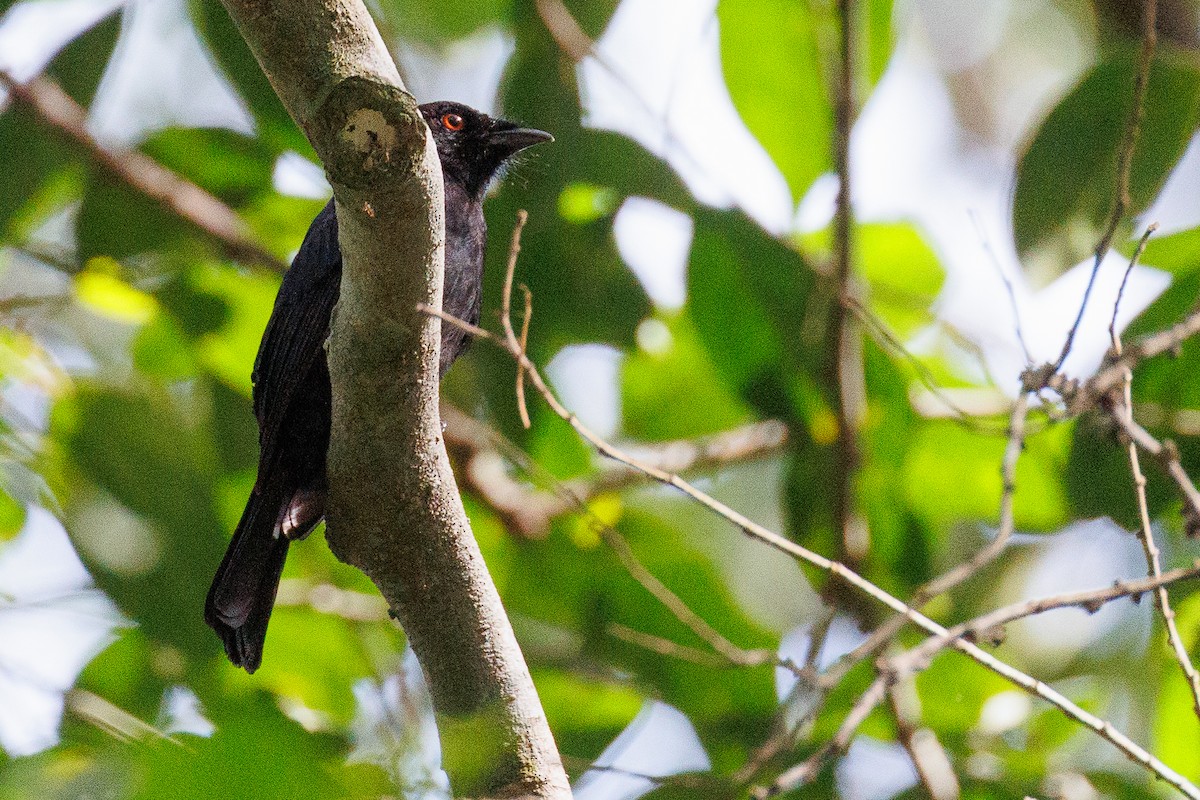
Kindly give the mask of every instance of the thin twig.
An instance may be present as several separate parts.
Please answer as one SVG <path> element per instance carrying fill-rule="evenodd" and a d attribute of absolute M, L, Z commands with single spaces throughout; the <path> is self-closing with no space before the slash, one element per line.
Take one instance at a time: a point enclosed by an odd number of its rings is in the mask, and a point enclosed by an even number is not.
<path fill-rule="evenodd" d="M 732 665 L 750 667 L 779 662 L 778 656 L 770 650 L 746 650 L 734 644 L 715 629 L 701 616 L 694 611 L 675 593 L 664 584 L 638 560 L 627 540 L 609 524 L 600 522 L 600 534 L 633 578 L 659 601 L 669 612 Z"/>
<path fill-rule="evenodd" d="M 444 406 L 442 411 L 447 445 L 463 465 L 462 476 L 471 490 L 487 503 L 502 519 L 510 532 L 530 538 L 539 538 L 545 534 L 552 520 L 607 492 L 618 492 L 647 482 L 646 476 L 622 463 L 607 461 L 598 475 L 559 482 L 569 491 L 540 491 L 526 483 L 513 479 L 504 468 L 504 458 L 527 470 L 524 453 L 497 430 L 474 419 L 452 406 Z M 670 441 L 634 448 L 638 458 L 663 470 L 680 473 L 715 469 L 734 464 L 747 463 L 776 454 L 786 446 L 788 428 L 778 420 L 764 420 L 706 437 Z"/>
<path fill-rule="evenodd" d="M 891 712 L 896 724 L 898 739 L 908 754 L 920 781 L 931 800 L 957 800 L 961 795 L 961 789 L 951 761 L 944 748 L 930 729 L 920 724 L 920 701 L 914 681 L 910 678 L 895 681 L 888 689 L 887 696 Z"/>
<path fill-rule="evenodd" d="M 965 427 L 975 432 L 991 435 L 997 433 L 999 429 L 965 410 L 948 395 L 928 366 L 907 348 L 897 335 L 875 314 L 859 300 L 855 298 L 846 298 L 847 306 L 880 345 L 911 365 L 919 380 L 933 396 L 943 403 L 955 420 Z"/>
<path fill-rule="evenodd" d="M 1015 478 L 1017 463 L 1024 447 L 1026 417 L 1029 395 L 1023 392 L 1014 404 L 1009 422 L 1008 440 L 1001 466 L 1002 492 L 998 527 L 995 538 L 971 558 L 930 581 L 915 592 L 910 604 L 915 608 L 921 608 L 931 600 L 952 589 L 972 577 L 991 563 L 1002 553 L 1015 530 L 1014 504 L 1016 487 Z M 896 616 L 884 622 L 862 643 L 843 656 L 820 677 L 821 685 L 828 689 L 838 684 L 857 664 L 881 651 L 909 620 L 903 616 Z"/>
<path fill-rule="evenodd" d="M 855 703 L 835 734 L 805 760 L 783 772 L 769 786 L 753 788 L 750 795 L 757 800 L 765 800 L 811 782 L 816 778 L 825 762 L 831 757 L 847 750 L 857 730 L 870 714 L 885 698 L 890 679 L 881 673 Z"/>
<path fill-rule="evenodd" d="M 1095 251 L 1091 274 L 1076 317 L 1069 331 L 1062 350 L 1053 367 L 1055 372 L 1060 369 L 1070 353 L 1103 260 L 1109 249 L 1118 227 L 1130 205 L 1130 180 L 1133 157 L 1145 112 L 1145 100 L 1150 72 L 1157 41 L 1156 23 L 1157 15 L 1157 0 L 1143 0 L 1143 29 L 1142 44 L 1133 87 L 1133 101 L 1118 154 L 1116 191 L 1106 227 Z"/>
<path fill-rule="evenodd" d="M 724 657 L 712 652 L 680 644 L 662 637 L 636 630 L 620 623 L 610 623 L 607 627 L 608 632 L 615 637 L 660 655 L 677 659 L 713 669 L 727 668 L 733 665 Z"/>
<path fill-rule="evenodd" d="M 1180 462 L 1178 447 L 1171 439 L 1160 441 L 1124 413 L 1113 413 L 1108 415 L 1137 446 L 1159 461 L 1163 468 L 1175 483 L 1180 495 L 1183 505 L 1182 513 L 1188 537 L 1195 538 L 1200 532 L 1200 494 L 1190 476 Z"/>
<path fill-rule="evenodd" d="M 926 668 L 937 654 L 949 646 L 971 655 L 964 647 L 970 638 L 1016 620 L 1060 608 L 1079 607 L 1093 613 L 1107 603 L 1125 597 L 1136 598 L 1174 582 L 1200 577 L 1200 560 L 1192 568 L 1174 570 L 1156 577 L 1116 583 L 1110 587 L 1026 601 L 998 609 L 945 630 L 905 653 L 885 660 L 880 666 L 877 678 L 858 699 L 841 727 L 837 737 L 796 767 L 780 776 L 771 787 L 778 793 L 803 784 L 815 777 L 825 759 L 844 751 L 857 728 L 884 699 L 889 684 Z M 1200 798 L 1200 790 L 1125 737 L 1107 722 L 1088 713 L 1048 686 L 996 660 L 991 660 L 1011 672 L 1001 671 L 991 664 L 979 661 L 1026 690 L 1054 704 L 1068 716 L 1092 729 L 1124 751 L 1129 758 L 1153 771 L 1189 798 Z M 974 651 L 987 654 L 970 643 Z M 1124 738 L 1124 744 L 1118 742 L 1114 737 Z"/>
<path fill-rule="evenodd" d="M 520 286 L 524 300 L 524 311 L 522 323 L 522 328 L 519 341 L 520 349 L 523 354 L 527 352 L 528 335 L 532 316 L 532 293 L 523 282 Z M 515 390 L 517 403 L 523 425 L 527 430 L 531 425 L 528 413 L 525 395 L 525 376 L 523 366 L 518 363 L 517 367 L 516 384 Z"/>
<path fill-rule="evenodd" d="M 833 338 L 833 360 L 827 381 L 836 399 L 837 436 L 834 448 L 834 478 L 833 521 L 843 554 L 850 564 L 860 563 L 869 552 L 870 534 L 866 521 L 856 510 L 855 483 L 861 460 L 859 437 L 866 404 L 866 381 L 864 372 L 861 331 L 849 307 L 858 295 L 853 269 L 853 221 L 850 161 L 850 139 L 855 113 L 854 78 L 854 0 L 838 0 L 839 30 L 839 63 L 835 88 L 834 117 L 833 164 L 839 183 L 834 219 L 833 252 L 836 285 L 834 302 L 831 309 L 830 328 Z"/>
<path fill-rule="evenodd" d="M 815 567 L 852 586 L 860 592 L 903 616 L 926 632 L 938 637 L 947 633 L 944 627 L 842 564 L 827 558 L 757 523 L 698 489 L 678 476 L 639 462 L 591 430 L 561 403 L 543 379 L 536 365 L 518 350 L 508 348 L 502 337 L 437 309 L 421 304 L 416 308 L 423 313 L 434 315 L 482 340 L 489 341 L 508 351 L 513 358 L 523 361 L 532 384 L 552 410 L 604 456 L 620 461 L 677 490 L 735 526 L 747 536 L 791 557 Z M 1193 800 L 1200 800 L 1200 790 L 1108 722 L 1088 712 L 1052 688 L 1002 661 L 970 642 L 955 638 L 948 645 L 1022 689 L 1049 702 L 1067 716 L 1092 730 L 1112 744 L 1131 760 L 1141 765 Z"/>
<path fill-rule="evenodd" d="M 1160 553 L 1154 538 L 1148 507 L 1146 492 L 1146 479 L 1141 469 L 1137 444 L 1131 436 L 1126 444 L 1139 515 L 1138 538 L 1142 545 L 1150 576 L 1158 579 L 1162 574 Z M 1192 662 L 1177 627 L 1166 586 L 1159 586 L 1154 593 L 1156 604 L 1163 618 L 1169 643 L 1192 694 L 1194 711 L 1200 720 L 1200 676 Z M 1117 358 L 1121 356 L 1122 343 L 1116 329 L 1116 322 L 1125 285 L 1156 225 L 1151 225 L 1141 239 L 1129 262 L 1113 311 L 1112 322 L 1109 329 L 1113 355 Z M 1127 369 L 1122 392 L 1123 402 L 1110 412 L 1112 416 L 1121 418 L 1127 426 L 1133 426 L 1132 372 Z"/>
<path fill-rule="evenodd" d="M 1137 264 L 1150 238 L 1158 230 L 1158 223 L 1154 222 L 1148 226 L 1139 241 L 1123 275 L 1116 298 L 1114 302 L 1113 311 L 1108 330 L 1114 351 L 1114 357 L 1120 357 L 1120 341 L 1117 331 L 1117 323 L 1120 307 L 1129 279 Z"/>
<path fill-rule="evenodd" d="M 516 213 L 516 221 L 512 234 L 502 295 L 501 324 L 510 349 L 515 349 L 524 355 L 525 349 L 524 342 L 527 332 L 528 318 L 531 313 L 531 300 L 527 292 L 526 301 L 526 321 L 522 336 L 519 340 L 513 328 L 511 317 L 511 297 L 516 265 L 520 250 L 521 235 L 529 215 L 523 208 Z M 532 426 L 524 400 L 524 370 L 518 359 L 515 389 L 520 417 L 523 426 L 526 430 Z"/>
<path fill-rule="evenodd" d="M 1200 332 L 1200 307 L 1191 312 L 1182 320 L 1169 328 L 1142 337 L 1124 346 L 1122 355 L 1080 386 L 1071 386 L 1070 382 L 1056 381 L 1052 387 L 1060 390 L 1066 400 L 1068 411 L 1075 416 L 1090 409 L 1123 384 L 1126 370 L 1132 370 L 1144 360 L 1169 352 L 1174 352 L 1186 341 Z"/>
<path fill-rule="evenodd" d="M 1022 322 L 1015 290 L 1013 284 L 995 252 L 984 230 L 979 216 L 973 208 L 968 213 L 985 252 L 1005 287 L 1010 305 L 1016 337 L 1021 347 L 1027 367 L 1033 365 L 1033 358 L 1024 336 Z"/>
<path fill-rule="evenodd" d="M 21 83 L 5 71 L 0 71 L 0 86 L 7 88 L 14 99 L 30 108 L 42 121 L 74 142 L 95 162 L 116 178 L 207 234 L 233 259 L 282 272 L 287 268 L 283 262 L 251 239 L 244 223 L 233 210 L 206 191 L 137 151 L 110 149 L 100 144 L 86 129 L 86 112 L 55 81 L 43 76 Z"/>

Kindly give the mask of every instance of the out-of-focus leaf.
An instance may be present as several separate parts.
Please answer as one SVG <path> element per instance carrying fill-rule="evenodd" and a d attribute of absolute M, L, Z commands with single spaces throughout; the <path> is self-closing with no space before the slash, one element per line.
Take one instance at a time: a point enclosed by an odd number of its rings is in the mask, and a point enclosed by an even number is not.
<path fill-rule="evenodd" d="M 310 608 L 278 608 L 272 615 L 263 667 L 248 682 L 269 687 L 278 696 L 299 701 L 306 707 L 321 712 L 339 726 L 348 725 L 354 713 L 353 682 L 372 674 L 372 666 L 365 660 L 362 642 L 356 624 L 332 615 L 319 613 Z"/>
<path fill-rule="evenodd" d="M 121 14 L 114 12 L 74 40 L 61 51 L 46 70 L 77 103 L 86 108 L 90 106 L 93 97 L 112 54 L 121 25 Z"/>
<path fill-rule="evenodd" d="M 506 26 L 512 13 L 513 0 L 448 0 L 441 2 L 434 0 L 381 0 L 379 5 L 385 19 L 399 32 L 406 37 L 416 37 L 435 44 L 441 44 L 465 37 L 486 26 Z"/>
<path fill-rule="evenodd" d="M 798 202 L 816 178 L 830 169 L 832 112 L 821 63 L 817 29 L 808 5 L 790 0 L 721 0 L 717 10 L 723 71 L 731 97 L 743 120 L 782 172 L 791 190 L 794 201 Z"/>
<path fill-rule="evenodd" d="M 168 395 L 142 396 L 82 385 L 73 399 L 56 407 L 52 431 L 76 469 L 132 513 L 140 523 L 137 538 L 114 538 L 76 518 L 68 527 L 73 537 L 90 537 L 79 550 L 98 585 L 153 638 L 189 654 L 207 657 L 218 649 L 217 641 L 203 623 L 199 611 L 210 577 L 210 566 L 219 563 L 225 539 L 213 508 L 214 460 L 205 443 Z M 137 550 L 118 556 L 106 548 L 125 543 Z M 105 517 L 93 515 L 86 518 L 99 525 Z M 105 548 L 102 558 L 92 557 L 97 548 Z"/>
<path fill-rule="evenodd" d="M 538 692 L 560 750 L 565 753 L 580 754 L 589 759 L 597 757 L 637 714 L 645 700 L 643 696 L 626 685 L 558 669 L 535 669 L 533 675 Z"/>
<path fill-rule="evenodd" d="M 185 239 L 189 232 L 188 225 L 169 212 L 157 201 L 130 188 L 97 169 L 87 184 L 76 222 L 79 255 L 84 260 L 97 256 L 107 256 L 119 260 L 135 254 L 176 246 Z"/>
<path fill-rule="evenodd" d="M 1117 439 L 1117 430 L 1094 415 L 1088 415 L 1076 423 L 1069 460 L 1064 476 L 1073 514 L 1082 517 L 1110 516 L 1118 525 L 1131 530 L 1139 527 L 1140 523 L 1127 448 Z M 1147 506 L 1152 519 L 1157 518 L 1177 497 L 1172 485 L 1160 469 L 1144 462 L 1142 470 L 1146 478 Z"/>
<path fill-rule="evenodd" d="M 89 262 L 87 269 L 75 276 L 75 296 L 80 305 L 101 316 L 119 322 L 131 325 L 141 325 L 156 315 L 159 307 L 154 297 L 124 282 L 115 274 L 120 266 L 109 259 L 97 258 Z"/>
<path fill-rule="evenodd" d="M 196 362 L 186 339 L 177 321 L 169 315 L 159 314 L 139 332 L 133 346 L 134 364 L 141 373 L 153 376 L 163 382 L 182 380 L 195 375 Z"/>
<path fill-rule="evenodd" d="M 249 137 L 226 129 L 171 128 L 157 133 L 143 144 L 141 149 L 152 158 L 233 206 L 240 206 L 253 196 L 271 190 L 275 157 L 261 139 Z"/>
<path fill-rule="evenodd" d="M 700 339 L 724 379 L 766 415 L 789 419 L 809 417 L 813 404 L 805 394 L 814 384 L 814 376 L 826 357 L 823 347 L 823 307 L 813 301 L 814 274 L 800 254 L 769 236 L 738 212 L 698 211 L 688 277 L 689 305 Z"/>
<path fill-rule="evenodd" d="M 900 336 L 907 337 L 932 320 L 931 307 L 942 287 L 944 272 L 935 254 L 912 226 L 904 224 L 875 224 L 860 227 L 858 240 L 861 269 L 869 285 L 871 308 Z"/>
<path fill-rule="evenodd" d="M 892 21 L 894 11 L 892 0 L 871 0 L 863 5 L 863 12 L 866 18 L 864 27 L 866 38 L 865 54 L 867 78 L 871 85 L 876 84 L 882 76 L 890 60 L 895 42 L 895 36 Z"/>
<path fill-rule="evenodd" d="M 313 152 L 307 140 L 291 120 L 249 48 L 218 0 L 188 0 L 192 20 L 217 63 L 248 105 L 256 123 L 258 136 L 277 154 L 292 149 L 308 156 Z"/>
<path fill-rule="evenodd" d="M 0 542 L 9 540 L 17 534 L 24 525 L 26 514 L 25 507 L 8 494 L 4 486 L 0 484 Z"/>
<path fill-rule="evenodd" d="M 721 663 L 719 656 L 712 664 L 699 664 L 662 655 L 613 635 L 611 626 L 615 624 L 695 648 L 700 652 L 711 652 L 711 648 L 622 568 L 608 573 L 599 588 L 599 605 L 592 613 L 596 625 L 586 651 L 607 662 L 619 662 L 654 689 L 654 693 L 687 715 L 698 727 L 711 733 L 709 744 L 719 747 L 738 742 L 743 747 L 751 744 L 742 727 L 748 719 L 767 719 L 776 706 L 771 669 L 728 670 L 714 666 Z M 688 542 L 685 533 L 662 519 L 632 510 L 623 517 L 619 526 L 642 565 L 667 586 L 693 611 L 741 648 L 773 647 L 775 638 L 755 626 L 735 604 L 711 560 Z"/>
<path fill-rule="evenodd" d="M 1118 155 L 1130 109 L 1137 61 L 1136 52 L 1123 51 L 1097 65 L 1052 111 L 1038 131 L 1020 163 L 1013 205 L 1014 238 L 1022 255 L 1045 255 L 1060 269 L 1073 265 L 1094 246 L 1097 232 L 1111 211 L 1116 188 Z M 1149 206 L 1186 148 L 1200 118 L 1200 67 L 1194 54 L 1160 50 L 1150 72 L 1145 109 L 1130 173 L 1131 214 Z"/>
<path fill-rule="evenodd" d="M 251 388 L 250 375 L 278 288 L 278 278 L 272 275 L 257 274 L 247 275 L 227 266 L 209 264 L 193 271 L 189 278 L 190 290 L 223 303 L 221 327 L 199 336 L 197 354 L 205 368 L 228 386 L 249 396 Z"/>
<path fill-rule="evenodd" d="M 1200 227 L 1161 237 L 1151 237 L 1141 257 L 1141 264 L 1168 271 L 1178 277 L 1189 275 L 1200 269 Z"/>
<path fill-rule="evenodd" d="M 863 462 L 855 487 L 856 503 L 866 517 L 870 538 L 865 570 L 872 579 L 893 593 L 906 597 L 917 586 L 932 577 L 934 548 L 938 535 L 938 530 L 916 514 L 906 501 L 904 485 L 895 478 L 903 473 L 910 445 L 920 423 L 910 405 L 907 380 L 883 351 L 868 341 L 864 347 L 866 383 L 869 398 L 861 435 Z"/>
<path fill-rule="evenodd" d="M 921 426 L 910 449 L 905 470 L 908 502 L 918 516 L 932 528 L 945 530 L 958 523 L 985 520 L 994 523 L 997 518 L 1002 490 L 1000 471 L 1006 441 L 1003 436 L 974 433 L 951 421 L 930 421 Z M 1018 464 L 1016 482 L 1020 489 L 1016 494 L 1014 508 L 1017 527 L 1023 531 L 1050 531 L 1062 526 L 1068 520 L 1063 474 L 1073 426 L 1062 424 L 1027 438 L 1025 450 Z"/>
<path fill-rule="evenodd" d="M 1193 700 L 1188 684 L 1168 656 L 1158 678 L 1161 683 L 1157 697 L 1157 708 L 1153 726 L 1154 733 L 1153 752 L 1173 768 L 1193 781 L 1200 780 L 1200 730 L 1194 725 L 1180 723 L 1194 719 Z M 1194 594 L 1182 602 L 1173 602 L 1178 628 L 1187 652 L 1195 654 L 1200 632 L 1200 594 Z M 1165 639 L 1158 638 L 1154 646 L 1166 647 Z"/>
<path fill-rule="evenodd" d="M 699 345 L 690 319 L 684 314 L 669 321 L 651 320 L 643 323 L 643 328 L 650 326 L 654 330 L 638 337 L 662 336 L 664 341 L 646 343 L 625 361 L 622 371 L 622 415 L 625 433 L 646 440 L 666 440 L 721 432 L 750 421 L 752 417 L 749 409 L 720 379 L 706 351 Z"/>
<path fill-rule="evenodd" d="M 0 192 L 0 236 L 7 238 L 12 234 L 11 227 L 14 218 L 49 177 L 67 165 L 70 160 L 68 148 L 55 137 L 46 135 L 46 130 L 25 106 L 13 105 L 0 114 L 0 172 L 5 178 L 4 191 Z"/>
<path fill-rule="evenodd" d="M 284 716 L 266 693 L 252 693 L 241 699 L 236 716 L 216 719 L 217 731 L 211 738 L 187 737 L 185 748 L 172 743 L 147 744 L 136 752 L 137 786 L 129 796 L 134 800 L 196 800 L 234 796 L 243 800 L 274 800 L 282 797 L 318 800 L 339 797 L 351 798 L 378 797 L 387 791 L 382 772 L 370 766 L 345 766 L 344 744 L 331 736 L 309 733 Z"/>

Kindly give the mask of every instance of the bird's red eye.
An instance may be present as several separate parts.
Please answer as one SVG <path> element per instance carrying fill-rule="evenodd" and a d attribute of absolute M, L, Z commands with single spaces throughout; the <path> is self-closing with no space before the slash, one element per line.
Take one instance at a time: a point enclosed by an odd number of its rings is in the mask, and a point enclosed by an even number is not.
<path fill-rule="evenodd" d="M 465 124 L 464 119 L 459 115 L 451 113 L 452 114 L 445 114 L 441 119 L 443 126 L 450 131 L 458 131 L 462 130 Z"/>

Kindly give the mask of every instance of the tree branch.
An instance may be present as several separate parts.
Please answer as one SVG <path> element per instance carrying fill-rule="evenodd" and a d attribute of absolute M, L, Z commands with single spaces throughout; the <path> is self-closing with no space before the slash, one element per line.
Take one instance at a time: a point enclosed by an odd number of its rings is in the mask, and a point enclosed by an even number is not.
<path fill-rule="evenodd" d="M 222 0 L 284 104 L 321 156 L 334 191 L 343 259 L 341 298 L 334 314 L 328 346 L 333 399 L 329 458 L 328 544 L 339 558 L 363 570 L 377 585 L 403 627 L 428 679 L 442 739 L 443 763 L 458 795 L 554 798 L 570 797 L 566 776 L 527 669 L 471 531 L 442 440 L 438 406 L 439 323 L 413 310 L 419 302 L 440 309 L 443 276 L 444 210 L 440 167 L 431 137 L 361 0 L 303 0 L 265 5 L 255 0 Z"/>
<path fill-rule="evenodd" d="M 0 84 L 8 89 L 13 99 L 32 110 L 42 122 L 72 141 L 108 173 L 138 192 L 157 202 L 213 239 L 230 258 L 282 272 L 285 266 L 279 259 L 251 239 L 243 222 L 234 211 L 209 193 L 138 151 L 105 148 L 89 133 L 86 126 L 86 112 L 53 80 L 41 75 L 21 84 L 6 72 L 0 70 Z"/>

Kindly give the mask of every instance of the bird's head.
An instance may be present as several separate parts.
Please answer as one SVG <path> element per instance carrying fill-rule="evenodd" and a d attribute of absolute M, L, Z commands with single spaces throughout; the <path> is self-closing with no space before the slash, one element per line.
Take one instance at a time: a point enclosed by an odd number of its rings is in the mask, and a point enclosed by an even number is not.
<path fill-rule="evenodd" d="M 536 129 L 524 128 L 503 119 L 495 119 L 460 103 L 442 101 L 421 105 L 420 109 L 435 141 L 445 179 L 455 181 L 464 186 L 471 195 L 481 197 L 507 160 L 520 151 L 539 143 L 553 141 L 551 134 Z"/>

